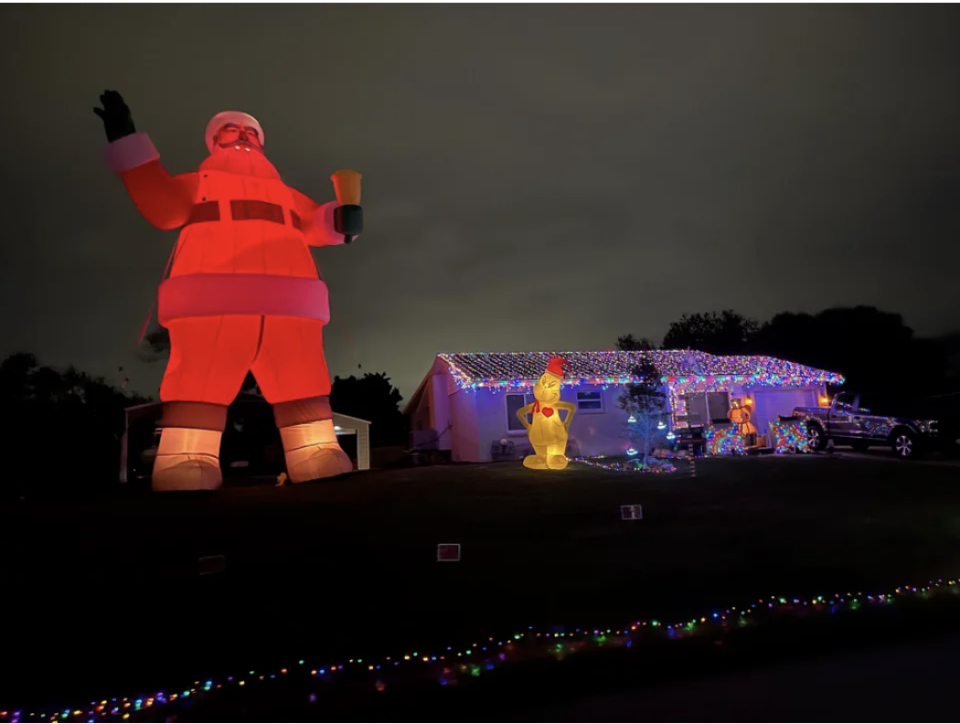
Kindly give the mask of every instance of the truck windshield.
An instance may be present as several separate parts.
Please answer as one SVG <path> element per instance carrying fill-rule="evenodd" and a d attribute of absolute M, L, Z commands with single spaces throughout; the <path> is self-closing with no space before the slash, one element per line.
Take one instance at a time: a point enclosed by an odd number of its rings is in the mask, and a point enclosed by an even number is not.
<path fill-rule="evenodd" d="M 855 397 L 853 393 L 841 393 L 836 396 L 835 401 L 835 409 L 839 411 L 846 411 L 848 412 L 853 410 L 853 405 Z"/>

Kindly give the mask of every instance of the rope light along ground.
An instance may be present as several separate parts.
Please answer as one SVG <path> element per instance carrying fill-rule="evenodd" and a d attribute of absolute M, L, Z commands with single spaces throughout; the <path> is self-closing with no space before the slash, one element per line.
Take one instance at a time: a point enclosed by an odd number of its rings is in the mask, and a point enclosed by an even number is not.
<path fill-rule="evenodd" d="M 527 630 L 502 638 L 491 637 L 464 647 L 427 652 L 415 651 L 395 657 L 385 657 L 378 660 L 356 659 L 323 664 L 302 658 L 279 670 L 263 672 L 249 670 L 218 680 L 194 681 L 192 685 L 176 691 L 163 691 L 94 700 L 87 704 L 68 707 L 0 711 L 0 722 L 103 722 L 129 720 L 132 713 L 165 706 L 184 699 L 201 697 L 226 688 L 238 689 L 289 676 L 309 677 L 333 686 L 344 675 L 368 677 L 371 692 L 383 692 L 388 686 L 401 686 L 405 680 L 431 677 L 443 686 L 454 684 L 462 678 L 475 677 L 506 664 L 549 654 L 559 657 L 593 648 L 640 645 L 652 635 L 676 640 L 708 632 L 716 635 L 753 623 L 763 623 L 764 616 L 855 611 L 868 607 L 887 606 L 905 598 L 927 599 L 938 594 L 960 595 L 960 581 L 936 579 L 923 586 L 902 586 L 884 594 L 840 593 L 812 598 L 770 597 L 736 607 L 711 611 L 692 619 L 669 624 L 657 619 L 641 620 L 616 628 Z"/>

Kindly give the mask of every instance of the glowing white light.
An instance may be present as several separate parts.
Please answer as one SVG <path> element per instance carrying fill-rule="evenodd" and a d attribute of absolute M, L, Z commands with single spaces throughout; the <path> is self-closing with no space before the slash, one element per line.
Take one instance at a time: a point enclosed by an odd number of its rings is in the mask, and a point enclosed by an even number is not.
<path fill-rule="evenodd" d="M 627 421 L 629 424 L 633 424 L 637 422 L 637 420 L 634 415 L 631 414 L 628 419 Z"/>
<path fill-rule="evenodd" d="M 657 430 L 661 430 L 666 428 L 666 424 L 662 421 L 660 421 L 657 426 Z"/>
<path fill-rule="evenodd" d="M 626 452 L 629 456 L 634 456 L 638 454 L 637 450 L 631 447 L 631 448 L 627 449 Z"/>

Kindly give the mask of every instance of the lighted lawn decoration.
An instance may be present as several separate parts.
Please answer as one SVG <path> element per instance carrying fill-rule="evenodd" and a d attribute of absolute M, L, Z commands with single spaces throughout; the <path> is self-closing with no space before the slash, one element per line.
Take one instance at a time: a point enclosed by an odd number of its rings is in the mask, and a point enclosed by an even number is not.
<path fill-rule="evenodd" d="M 735 423 L 737 434 L 743 442 L 744 447 L 755 447 L 757 444 L 757 427 L 751 422 L 752 408 L 751 404 L 742 404 L 740 400 L 734 398 L 731 409 L 728 413 L 728 418 Z"/>
<path fill-rule="evenodd" d="M 791 453 L 809 453 L 810 449 L 807 430 L 804 422 L 799 419 L 771 421 L 769 425 L 771 444 L 776 454 Z"/>
<path fill-rule="evenodd" d="M 363 230 L 359 173 L 340 170 L 332 176 L 337 200 L 320 205 L 284 183 L 264 152 L 262 127 L 252 116 L 237 112 L 218 113 L 208 124 L 204 138 L 209 155 L 195 172 L 171 176 L 160 162 L 157 150 L 146 134 L 136 132 L 130 111 L 119 93 L 106 90 L 95 113 L 103 120 L 108 141 L 105 160 L 123 181 L 135 206 L 147 221 L 160 230 L 182 229 L 158 292 L 157 318 L 170 331 L 170 358 L 159 394 L 164 404 L 161 438 L 153 470 L 153 490 L 212 490 L 222 485 L 219 452 L 228 406 L 236 396 L 248 371 L 252 371 L 265 398 L 272 404 L 283 443 L 289 480 L 294 483 L 348 473 L 353 464 L 337 443 L 329 401 L 331 382 L 323 350 L 323 328 L 330 318 L 327 287 L 319 277 L 309 248 L 349 243 Z"/>
<path fill-rule="evenodd" d="M 719 427 L 711 425 L 704 428 L 704 446 L 705 454 L 709 456 L 734 455 L 745 453 L 743 438 L 738 434 L 736 426 L 727 426 Z"/>
<path fill-rule="evenodd" d="M 535 401 L 517 411 L 517 416 L 527 431 L 530 442 L 535 454 L 524 457 L 523 466 L 533 469 L 564 469 L 568 463 L 565 453 L 569 436 L 569 427 L 575 413 L 576 405 L 560 400 L 561 385 L 563 380 L 565 363 L 562 358 L 557 357 L 549 359 L 548 368 L 535 384 L 533 390 Z M 565 419 L 561 419 L 560 411 L 566 411 Z M 531 421 L 527 421 L 527 414 L 531 415 Z"/>

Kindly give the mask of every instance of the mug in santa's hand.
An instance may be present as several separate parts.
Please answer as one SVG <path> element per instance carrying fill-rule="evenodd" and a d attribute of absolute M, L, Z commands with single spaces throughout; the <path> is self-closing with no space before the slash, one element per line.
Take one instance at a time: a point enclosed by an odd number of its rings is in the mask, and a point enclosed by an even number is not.
<path fill-rule="evenodd" d="M 350 170 L 339 170 L 331 176 L 337 199 L 340 204 L 334 211 L 334 227 L 336 232 L 345 236 L 345 242 L 350 243 L 354 237 L 361 233 L 363 225 L 362 209 L 360 205 L 361 195 L 361 174 Z"/>
<path fill-rule="evenodd" d="M 335 190 L 337 201 L 342 205 L 360 205 L 361 201 L 361 182 L 362 176 L 360 173 L 350 170 L 338 170 L 331 177 Z"/>

